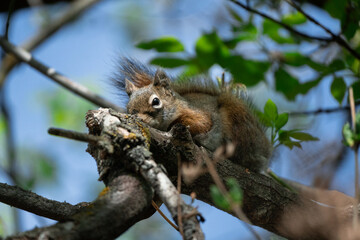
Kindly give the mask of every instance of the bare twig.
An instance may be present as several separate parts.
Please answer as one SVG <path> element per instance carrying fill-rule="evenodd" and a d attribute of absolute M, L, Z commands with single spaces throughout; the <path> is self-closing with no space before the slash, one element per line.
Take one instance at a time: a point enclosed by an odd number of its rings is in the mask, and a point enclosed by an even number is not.
<path fill-rule="evenodd" d="M 230 0 L 230 1 L 248 11 L 254 13 L 267 19 L 281 26 L 287 30 L 293 33 L 302 37 L 314 40 L 329 42 L 333 41 L 332 40 L 331 38 L 326 37 L 322 37 L 312 36 L 296 30 L 290 26 L 268 15 L 253 8 L 249 7 L 249 5 L 246 5 L 236 0 Z"/>
<path fill-rule="evenodd" d="M 314 18 L 303 11 L 300 6 L 299 6 L 292 0 L 285 0 L 287 3 L 293 7 L 298 11 L 303 14 L 306 18 L 312 22 L 317 25 L 331 35 L 331 41 L 337 42 L 338 44 L 348 50 L 350 54 L 351 54 L 358 59 L 360 59 L 360 54 L 353 49 L 343 38 L 339 35 L 334 34 L 332 31 L 316 20 Z"/>
<path fill-rule="evenodd" d="M 152 205 L 155 209 L 166 221 L 167 222 L 176 230 L 179 231 L 179 228 L 172 222 L 171 222 L 161 210 L 154 201 L 152 201 Z"/>
<path fill-rule="evenodd" d="M 125 110 L 114 104 L 110 102 L 98 95 L 92 92 L 84 86 L 71 80 L 68 78 L 56 72 L 56 70 L 48 67 L 43 64 L 34 58 L 33 58 L 31 54 L 23 49 L 15 46 L 8 42 L 4 37 L 0 36 L 0 44 L 6 52 L 14 54 L 17 58 L 26 63 L 43 74 L 56 82 L 62 86 L 75 94 L 80 96 L 97 105 L 103 107 L 108 107 L 120 112 L 125 112 Z"/>
<path fill-rule="evenodd" d="M 30 52 L 67 24 L 73 21 L 77 17 L 81 16 L 87 9 L 101 0 L 80 0 L 70 4 L 63 14 L 46 25 L 46 27 L 41 29 L 38 33 L 21 45 L 21 49 L 22 48 Z M 12 70 L 15 65 L 21 61 L 10 55 L 6 55 L 2 60 L 0 71 L 0 87 L 2 86 L 8 73 Z"/>
<path fill-rule="evenodd" d="M 332 113 L 342 111 L 349 111 L 350 109 L 350 105 L 342 107 L 326 108 L 328 109 L 321 109 L 305 111 L 290 112 L 289 115 L 294 116 L 309 115 L 313 115 L 327 113 Z M 355 101 L 355 106 L 360 105 L 360 100 L 356 100 L 358 101 Z"/>
<path fill-rule="evenodd" d="M 179 229 L 179 231 L 183 239 L 184 240 L 185 240 L 185 238 L 183 228 L 182 218 L 183 218 L 182 214 L 181 205 L 181 195 L 180 197 L 181 191 L 181 171 L 182 167 L 181 158 L 179 153 L 177 153 L 178 163 L 178 167 L 177 184 L 177 190 L 179 194 L 178 206 L 177 213 L 177 218 Z"/>
<path fill-rule="evenodd" d="M 100 137 L 84 133 L 68 130 L 56 128 L 49 128 L 48 131 L 48 133 L 52 135 L 59 136 L 75 140 L 85 142 L 97 142 L 103 139 Z"/>

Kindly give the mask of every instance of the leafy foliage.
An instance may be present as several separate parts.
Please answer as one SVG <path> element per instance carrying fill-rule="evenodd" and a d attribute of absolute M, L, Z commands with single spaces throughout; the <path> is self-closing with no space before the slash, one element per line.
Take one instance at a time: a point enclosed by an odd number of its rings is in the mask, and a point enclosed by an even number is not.
<path fill-rule="evenodd" d="M 49 116 L 51 117 L 52 124 L 56 126 L 61 126 L 62 128 L 75 129 L 81 129 L 85 127 L 84 123 L 78 119 L 83 119 L 87 111 L 95 107 L 85 100 L 72 95 L 64 90 L 60 89 L 53 92 L 49 93 L 41 97 L 47 102 L 46 106 L 49 112 Z"/>
<path fill-rule="evenodd" d="M 32 149 L 20 149 L 20 155 L 21 163 L 17 171 L 21 174 L 18 174 L 18 178 L 19 186 L 26 189 L 33 189 L 37 184 L 46 183 L 48 184 L 54 181 L 56 176 L 56 169 L 55 162 L 51 155 Z"/>
<path fill-rule="evenodd" d="M 286 146 L 291 149 L 295 147 L 301 148 L 301 143 L 305 141 L 316 141 L 319 139 L 307 133 L 302 132 L 296 129 L 292 130 L 283 130 L 283 126 L 284 127 L 288 121 L 289 116 L 288 113 L 284 113 L 278 114 L 278 109 L 276 105 L 273 101 L 269 99 L 266 103 L 264 107 L 264 112 L 258 112 L 259 117 L 263 121 L 266 126 L 270 128 L 271 134 L 271 143 L 275 148 L 282 144 Z"/>
<path fill-rule="evenodd" d="M 142 42 L 138 44 L 137 45 L 138 48 L 147 49 L 145 50 L 154 49 L 159 52 L 179 52 L 184 50 L 184 48 L 182 44 L 176 38 L 172 37 L 163 37 L 158 39 L 146 42 Z"/>
<path fill-rule="evenodd" d="M 319 53 L 331 47 L 320 44 L 310 38 L 304 38 L 299 36 L 267 18 L 263 18 L 260 24 L 255 21 L 252 14 L 245 18 L 237 12 L 237 8 L 228 6 L 229 16 L 235 21 L 231 22 L 232 35 L 222 39 L 215 29 L 200 36 L 195 45 L 195 55 L 187 54 L 179 40 L 169 37 L 165 37 L 142 43 L 137 46 L 143 49 L 154 49 L 164 55 L 154 58 L 150 63 L 169 68 L 183 67 L 183 77 L 208 72 L 212 66 L 219 65 L 226 71 L 230 72 L 235 83 L 244 83 L 247 87 L 255 86 L 263 81 L 267 82 L 267 74 L 275 79 L 275 90 L 284 94 L 287 99 L 293 101 L 300 94 L 306 94 L 320 83 L 326 76 L 335 76 L 329 91 L 340 105 L 344 99 L 347 85 L 344 76 L 351 76 L 356 87 L 359 80 L 359 70 L 360 62 L 357 58 L 344 49 L 339 58 L 333 59 L 326 58 L 314 60 L 317 52 L 304 53 L 300 50 L 302 43 L 309 42 L 318 46 Z M 324 9 L 333 17 L 338 19 L 341 23 L 341 30 L 347 39 L 356 43 L 354 47 L 359 53 L 360 47 L 360 41 L 356 34 L 360 34 L 357 23 L 360 19 L 358 12 L 359 2 L 354 0 L 335 0 L 326 2 Z M 310 22 L 303 14 L 294 9 L 290 9 L 280 16 L 280 21 L 296 30 L 296 26 Z M 236 48 L 245 42 L 254 44 L 267 58 L 259 58 L 252 56 L 245 56 Z M 300 81 L 298 76 L 289 72 L 289 67 L 297 69 L 305 66 L 317 72 L 317 76 L 305 82 Z M 265 1 L 257 3 L 256 8 L 264 4 L 271 8 L 275 6 L 279 8 L 279 4 L 272 5 Z M 274 49 L 265 44 L 269 40 L 275 42 L 278 46 Z M 177 56 L 175 52 L 180 52 L 182 57 Z M 292 46 L 291 51 L 288 50 L 288 45 Z M 357 94 L 356 99 L 360 98 Z"/>
<path fill-rule="evenodd" d="M 344 144 L 349 147 L 356 148 L 359 146 L 360 140 L 360 112 L 358 112 L 355 117 L 355 130 L 351 128 L 349 123 L 346 123 L 343 128 L 343 132 L 342 130 L 344 140 L 343 141 Z"/>
<path fill-rule="evenodd" d="M 216 185 L 212 185 L 210 188 L 210 193 L 213 200 L 216 205 L 221 208 L 227 211 L 230 211 L 232 206 L 237 205 L 241 205 L 243 197 L 243 193 L 236 179 L 232 178 L 228 178 L 226 181 L 226 184 L 229 190 L 228 189 L 227 195 L 223 195 L 222 193 Z"/>

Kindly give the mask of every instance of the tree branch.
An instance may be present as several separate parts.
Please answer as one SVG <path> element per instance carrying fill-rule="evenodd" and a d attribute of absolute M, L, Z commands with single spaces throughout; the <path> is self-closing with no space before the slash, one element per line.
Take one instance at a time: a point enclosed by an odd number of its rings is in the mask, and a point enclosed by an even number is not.
<path fill-rule="evenodd" d="M 150 206 L 152 195 L 151 187 L 145 181 L 141 181 L 136 184 L 128 184 L 127 180 L 120 177 L 142 180 L 129 172 L 137 171 L 148 180 L 168 207 L 175 221 L 177 209 L 178 194 L 174 191 L 168 191 L 165 176 L 158 166 L 162 163 L 166 168 L 169 178 L 176 182 L 178 170 L 177 157 L 178 151 L 187 164 L 196 163 L 202 165 L 205 152 L 192 142 L 188 140 L 188 135 L 185 131 L 181 134 L 175 125 L 170 132 L 163 132 L 146 126 L 136 120 L 132 116 L 121 114 L 105 109 L 88 112 L 87 123 L 91 134 L 103 137 L 101 141 L 90 143 L 88 150 L 97 162 L 99 174 L 108 187 L 93 204 L 74 216 L 72 221 L 66 221 L 65 225 L 57 224 L 50 227 L 31 231 L 31 234 L 43 235 L 56 239 L 62 238 L 73 239 L 79 239 L 94 235 L 99 239 L 109 238 L 109 233 L 101 236 L 93 230 L 105 228 L 115 237 L 140 219 L 144 218 L 146 206 Z M 343 235 L 350 230 L 352 236 L 359 237 L 356 232 L 348 228 L 351 224 L 353 203 L 352 198 L 334 191 L 320 190 L 293 184 L 299 193 L 292 192 L 282 186 L 272 179 L 264 175 L 252 172 L 226 159 L 225 159 L 216 163 L 216 169 L 221 179 L 235 178 L 243 191 L 242 209 L 253 224 L 290 239 L 348 239 Z M 214 205 L 209 188 L 214 182 L 209 174 L 205 173 L 198 177 L 194 182 L 181 185 L 182 193 L 187 194 L 195 193 L 198 199 L 210 204 Z M 193 228 L 187 226 L 187 216 L 193 217 L 193 214 L 186 214 L 186 208 L 181 207 L 182 211 L 185 236 L 188 236 L 186 230 Z M 120 213 L 118 211 L 128 205 L 137 212 Z M 126 202 L 116 200 L 119 193 L 122 197 L 131 198 Z M 142 199 L 148 199 L 140 204 L 132 204 Z M 157 160 L 157 165 L 153 162 L 152 157 Z M 107 144 L 112 144 L 113 148 L 109 148 Z M 121 230 L 107 225 L 117 226 Z M 147 149 L 149 145 L 151 154 Z M 104 126 L 113 126 L 108 128 Z"/>
<path fill-rule="evenodd" d="M 36 214 L 40 216 L 60 221 L 68 220 L 73 215 L 79 211 L 79 210 L 88 205 L 88 203 L 81 203 L 74 206 L 68 203 L 64 202 L 63 203 L 45 198 L 38 195 L 30 191 L 28 191 L 16 186 L 11 186 L 0 182 L 0 201 L 11 206 Z"/>
<path fill-rule="evenodd" d="M 59 17 L 55 19 L 48 24 L 43 28 L 35 35 L 22 45 L 21 48 L 25 49 L 25 50 L 30 52 L 59 30 L 67 24 L 74 21 L 74 19 L 80 16 L 88 9 L 93 5 L 99 2 L 101 0 L 80 0 L 68 5 L 68 9 Z M 0 89 L 3 84 L 8 73 L 12 70 L 14 66 L 20 62 L 20 59 L 16 58 L 11 55 L 6 55 L 2 60 L 1 64 L 0 73 Z M 27 2 L 25 1 L 19 1 L 22 2 Z M 19 2 L 18 0 L 14 2 Z"/>
<path fill-rule="evenodd" d="M 253 224 L 290 239 L 334 239 L 339 238 L 347 228 L 352 218 L 347 209 L 352 208 L 353 204 L 352 198 L 340 193 L 336 191 L 331 191 L 315 189 L 309 187 L 299 188 L 303 185 L 296 184 L 296 189 L 298 193 L 291 192 L 272 179 L 264 175 L 252 172 L 226 159 L 216 163 L 217 171 L 222 179 L 232 178 L 236 179 L 243 191 L 244 196 L 242 206 L 244 212 Z M 186 151 L 177 148 L 178 146 L 171 133 L 165 133 L 149 127 L 151 138 L 151 151 L 157 161 L 165 166 L 170 177 L 176 179 L 176 154 L 179 150 L 181 153 Z M 205 173 L 199 177 L 192 183 L 182 184 L 182 193 L 189 195 L 194 192 L 198 199 L 210 204 L 215 205 L 210 194 L 210 187 L 214 182 L 209 174 Z M 187 155 L 191 152 L 190 163 L 194 160 L 201 163 L 202 155 L 202 151 L 194 144 L 190 145 L 186 145 Z"/>
<path fill-rule="evenodd" d="M 184 235 L 184 239 L 188 240 L 193 239 L 204 239 L 197 216 L 200 215 L 195 208 L 186 204 L 181 198 L 175 187 L 161 168 L 155 162 L 149 149 L 149 140 L 150 136 L 147 135 L 145 127 L 136 119 L 125 114 L 121 114 L 107 109 L 101 109 L 97 110 L 89 111 L 86 117 L 86 123 L 89 129 L 90 133 L 95 133 L 101 128 L 101 137 L 112 136 L 116 136 L 117 141 L 113 143 L 114 151 L 106 154 L 113 154 L 119 165 L 119 156 L 126 157 L 130 162 L 121 164 L 125 165 L 131 164 L 151 186 L 165 205 L 171 214 L 175 222 L 177 222 L 178 208 L 180 207 L 181 211 Z M 99 164 L 98 153 L 90 152 L 97 161 L 99 167 L 99 174 L 107 183 L 108 172 L 113 166 Z M 91 149 L 94 144 L 90 144 Z"/>
<path fill-rule="evenodd" d="M 156 211 L 151 207 L 152 191 L 148 184 L 143 179 L 128 172 L 120 172 L 118 168 L 113 173 L 113 177 L 109 178 L 109 182 L 107 186 L 96 200 L 87 207 L 83 208 L 69 220 L 55 224 L 51 226 L 42 228 L 36 228 L 30 231 L 24 232 L 14 236 L 7 237 L 6 240 L 21 240 L 46 239 L 61 240 L 59 239 L 76 240 L 84 239 L 91 240 L 103 240 L 114 239 L 128 229 L 135 223 L 152 215 Z"/>
<path fill-rule="evenodd" d="M 275 23 L 281 26 L 287 30 L 293 33 L 302 37 L 314 40 L 329 42 L 333 41 L 332 40 L 331 38 L 325 37 L 321 37 L 313 36 L 300 32 L 296 30 L 290 26 L 268 15 L 250 7 L 249 5 L 246 5 L 236 0 L 230 0 L 230 1 L 248 11 L 254 13 Z"/>
<path fill-rule="evenodd" d="M 302 37 L 314 40 L 322 41 L 327 42 L 336 42 L 341 46 L 348 50 L 350 54 L 351 54 L 358 59 L 360 59 L 360 54 L 355 51 L 341 36 L 335 34 L 330 30 L 313 18 L 302 10 L 296 3 L 291 0 L 284 0 L 287 2 L 301 13 L 309 20 L 323 29 L 332 36 L 330 37 L 320 37 L 308 35 L 304 33 L 300 32 L 296 30 L 290 26 L 281 22 L 281 21 L 275 19 L 268 15 L 250 7 L 249 5 L 246 5 L 237 0 L 230 0 L 230 1 L 248 11 L 256 14 L 270 20 L 271 21 L 281 26 L 287 30 Z"/>
<path fill-rule="evenodd" d="M 339 107 L 330 108 L 322 109 L 313 110 L 303 111 L 297 111 L 288 113 L 292 116 L 307 115 L 313 115 L 325 113 L 332 113 L 342 111 L 348 111 L 350 110 L 350 106 L 348 104 L 347 106 Z M 355 103 L 356 106 L 360 105 L 360 100 L 355 101 Z"/>
<path fill-rule="evenodd" d="M 360 54 L 353 49 L 343 38 L 339 35 L 334 34 L 333 32 L 322 24 L 306 13 L 302 10 L 300 6 L 297 5 L 294 1 L 290 0 L 285 0 L 288 4 L 295 8 L 295 9 L 301 13 L 308 19 L 315 24 L 324 30 L 329 34 L 332 36 L 331 41 L 335 41 L 336 42 L 341 46 L 348 50 L 350 54 L 351 54 L 358 59 L 360 59 Z"/>
<path fill-rule="evenodd" d="M 23 49 L 15 46 L 8 42 L 4 37 L 0 36 L 0 45 L 5 51 L 14 55 L 19 59 L 45 75 L 62 86 L 75 94 L 80 96 L 97 105 L 103 107 L 107 107 L 111 108 L 120 112 L 125 112 L 125 110 L 110 102 L 98 95 L 92 92 L 84 86 L 78 83 L 74 82 L 68 78 L 56 72 L 56 70 L 48 67 L 43 64 L 37 60 L 33 58 L 31 54 Z"/>
<path fill-rule="evenodd" d="M 18 10 L 23 8 L 27 8 L 33 6 L 29 3 L 34 1 L 23 0 L 19 1 L 15 0 L 15 3 L 14 10 Z M 13 0 L 3 0 L 1 1 L 0 2 L 0 12 L 7 12 L 9 8 L 10 2 Z M 46 4 L 51 4 L 63 2 L 73 2 L 76 0 L 40 0 L 42 1 L 38 1 L 38 2 Z"/>

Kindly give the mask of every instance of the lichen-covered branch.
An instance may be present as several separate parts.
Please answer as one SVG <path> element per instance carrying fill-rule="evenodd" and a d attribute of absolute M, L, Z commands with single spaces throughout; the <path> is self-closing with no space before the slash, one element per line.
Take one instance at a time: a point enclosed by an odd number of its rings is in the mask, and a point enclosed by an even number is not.
<path fill-rule="evenodd" d="M 181 198 L 175 187 L 164 172 L 162 168 L 156 164 L 149 149 L 150 139 L 146 128 L 136 119 L 125 114 L 121 114 L 107 109 L 101 109 L 94 111 L 90 111 L 87 115 L 87 125 L 91 133 L 97 135 L 101 129 L 100 137 L 105 135 L 113 138 L 114 148 L 112 152 L 107 151 L 107 154 L 113 154 L 115 159 L 118 155 L 117 164 L 121 164 L 127 167 L 131 167 L 138 171 L 145 180 L 149 183 L 166 206 L 174 219 L 177 223 L 177 215 L 178 207 L 181 208 L 183 219 L 182 218 L 183 225 L 184 239 L 204 239 L 199 223 L 198 216 L 199 214 L 195 208 L 186 204 Z M 99 173 L 105 183 L 108 176 L 109 170 L 115 166 L 107 164 L 105 166 L 98 161 L 102 158 L 98 153 L 94 154 L 91 150 L 90 152 L 97 161 L 99 167 Z"/>

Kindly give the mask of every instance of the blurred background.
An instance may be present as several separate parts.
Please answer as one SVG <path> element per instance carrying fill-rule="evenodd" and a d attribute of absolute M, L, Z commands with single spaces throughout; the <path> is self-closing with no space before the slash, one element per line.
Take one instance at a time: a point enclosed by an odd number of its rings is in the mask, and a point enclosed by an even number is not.
<path fill-rule="evenodd" d="M 226 69 L 226 80 L 244 81 L 248 88 L 249 94 L 258 108 L 262 109 L 269 98 L 276 103 L 279 113 L 334 108 L 347 105 L 346 87 L 358 83 L 358 73 L 354 67 L 359 61 L 333 42 L 324 42 L 301 38 L 228 1 L 220 0 L 152 0 L 124 1 L 104 0 L 96 3 L 89 9 L 48 38 L 32 52 L 37 59 L 124 108 L 127 100 L 110 85 L 110 78 L 116 70 L 116 61 L 123 56 L 135 58 L 145 63 L 152 62 L 167 68 L 170 73 L 177 75 L 207 74 L 214 80 Z M 98 176 L 95 162 L 86 151 L 87 144 L 47 135 L 49 126 L 86 132 L 84 118 L 87 111 L 97 107 L 74 95 L 25 64 L 19 64 L 7 77 L 2 87 L 1 102 L 7 106 L 10 122 L 5 121 L 4 114 L 0 115 L 0 181 L 12 185 L 16 184 L 47 198 L 76 204 L 80 202 L 94 200 L 105 185 L 97 181 Z M 345 110 L 330 113 L 290 115 L 286 129 L 302 129 L 319 138 L 318 142 L 302 143 L 302 149 L 280 146 L 274 152 L 270 168 L 280 176 L 310 185 L 338 190 L 350 195 L 354 194 L 353 153 L 342 145 L 341 128 L 350 116 Z M 59 18 L 72 7 L 68 1 L 52 4 L 40 4 L 14 11 L 11 17 L 8 35 L 9 41 L 17 45 L 22 45 Z M 206 220 L 202 227 L 208 239 L 253 239 L 240 220 L 199 201 L 194 201 Z M 0 235 L 4 236 L 53 223 L 53 221 L 19 210 L 0 203 Z M 251 1 L 251 7 L 285 22 L 298 30 L 314 36 L 327 37 L 327 32 L 305 19 L 297 22 L 286 22 L 284 16 L 296 16 L 297 12 L 283 1 L 260 1 Z M 151 239 L 182 239 L 156 212 L 151 218 L 138 223 L 118 239 L 124 240 Z M 303 4 L 302 8 L 335 33 L 344 32 L 344 15 L 335 14 L 339 11 L 345 13 L 345 7 L 349 8 L 351 0 L 341 11 L 339 1 L 321 1 L 314 5 L 311 1 Z M 247 69 L 254 67 L 254 71 L 237 70 L 217 61 L 218 57 L 212 62 L 200 62 L 199 59 L 210 59 L 208 55 L 201 55 L 202 41 L 211 41 L 221 41 L 233 57 L 241 56 L 247 64 Z M 139 44 L 170 35 L 182 43 L 184 50 L 174 53 Z M 345 36 L 357 46 L 359 37 L 358 24 L 354 31 Z M 0 15 L 0 34 L 4 33 L 8 14 L 4 11 Z M 171 57 L 184 60 L 183 64 L 167 65 L 166 59 Z M 265 239 L 276 238 L 270 232 L 254 227 Z M 9 146 L 8 123 L 13 137 L 13 146 Z M 279 81 L 285 77 L 285 84 Z"/>

